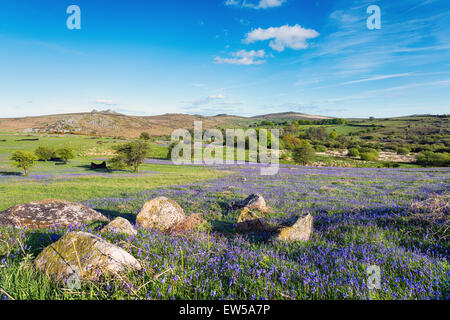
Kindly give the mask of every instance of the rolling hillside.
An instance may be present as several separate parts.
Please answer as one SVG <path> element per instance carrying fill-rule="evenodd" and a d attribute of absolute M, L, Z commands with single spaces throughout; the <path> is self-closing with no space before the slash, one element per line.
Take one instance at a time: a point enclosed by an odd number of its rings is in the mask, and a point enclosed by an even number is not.
<path fill-rule="evenodd" d="M 4 118 L 0 119 L 0 132 L 37 133 L 68 133 L 89 134 L 105 136 L 121 136 L 130 138 L 139 136 L 144 131 L 154 136 L 161 135 L 170 135 L 173 130 L 179 128 L 192 128 L 194 121 L 202 121 L 205 129 L 209 128 L 234 127 L 245 127 L 252 123 L 259 120 L 270 119 L 274 120 L 295 119 L 323 119 L 328 117 L 306 115 L 291 112 L 287 113 L 266 115 L 249 118 L 223 114 L 214 116 L 206 116 L 182 114 L 167 114 L 155 116 L 132 116 L 116 113 L 110 110 L 102 111 L 95 111 L 88 113 L 77 113 L 30 117 L 16 118 Z"/>

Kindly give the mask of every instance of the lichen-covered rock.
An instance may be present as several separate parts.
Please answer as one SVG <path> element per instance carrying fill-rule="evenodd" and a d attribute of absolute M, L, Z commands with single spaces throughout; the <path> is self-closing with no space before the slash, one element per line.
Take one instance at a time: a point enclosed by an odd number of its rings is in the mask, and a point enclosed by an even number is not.
<path fill-rule="evenodd" d="M 313 217 L 309 214 L 305 216 L 296 216 L 283 222 L 278 228 L 277 233 L 275 238 L 279 240 L 286 241 L 308 241 L 310 238 L 313 231 Z"/>
<path fill-rule="evenodd" d="M 271 231 L 270 227 L 263 217 L 262 217 L 260 213 L 251 210 L 245 207 L 241 212 L 238 218 L 238 223 L 237 221 L 236 227 L 237 231 L 242 232 L 258 232 Z"/>
<path fill-rule="evenodd" d="M 79 231 L 80 232 L 70 232 L 54 243 L 45 248 L 34 261 L 35 267 L 58 281 L 65 281 L 76 274 L 80 279 L 94 281 L 100 278 L 98 277 L 107 273 L 113 274 L 120 273 L 130 270 L 141 270 L 141 266 L 137 260 L 126 251 L 93 234 Z"/>
<path fill-rule="evenodd" d="M 258 210 L 262 212 L 267 212 L 271 210 L 267 207 L 266 202 L 262 195 L 259 194 L 259 193 L 255 193 L 250 195 L 245 199 L 240 201 L 232 201 L 232 202 L 228 204 L 228 210 L 231 211 L 244 208 L 253 209 L 254 209 Z"/>
<path fill-rule="evenodd" d="M 131 236 L 136 236 L 138 231 L 134 229 L 131 223 L 127 220 L 121 217 L 117 217 L 102 229 L 101 232 L 109 232 L 119 234 L 123 234 Z"/>
<path fill-rule="evenodd" d="M 146 202 L 138 215 L 136 220 L 139 225 L 146 229 L 158 229 L 162 231 L 168 231 L 180 222 L 186 217 L 184 212 L 182 208 L 174 201 L 165 197 L 158 197 Z"/>
<path fill-rule="evenodd" d="M 174 226 L 171 230 L 172 233 L 187 233 L 193 231 L 197 227 L 205 223 L 207 223 L 206 222 L 202 216 L 198 213 L 195 213 L 185 218 Z"/>
<path fill-rule="evenodd" d="M 12 226 L 18 228 L 38 229 L 50 227 L 54 225 L 61 226 L 67 226 L 98 221 L 109 222 L 109 219 L 100 213 L 92 209 L 82 205 L 60 200 L 42 200 L 14 206 L 0 213 L 0 226 Z"/>

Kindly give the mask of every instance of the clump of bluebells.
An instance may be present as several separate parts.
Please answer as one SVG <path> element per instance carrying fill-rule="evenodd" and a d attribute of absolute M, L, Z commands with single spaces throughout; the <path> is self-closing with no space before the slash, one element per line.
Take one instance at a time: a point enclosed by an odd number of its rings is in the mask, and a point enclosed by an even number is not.
<path fill-rule="evenodd" d="M 376 169 L 316 168 L 283 166 L 276 176 L 260 176 L 258 166 L 224 167 L 217 169 L 232 170 L 235 174 L 216 180 L 131 194 L 118 198 L 93 199 L 84 203 L 103 212 L 114 212 L 132 219 L 145 201 L 157 196 L 164 196 L 174 199 L 189 213 L 202 212 L 214 228 L 214 232 L 185 235 L 170 235 L 154 230 L 139 229 L 136 237 L 99 233 L 100 226 L 77 226 L 67 229 L 55 228 L 42 232 L 24 231 L 17 236 L 26 247 L 14 244 L 9 255 L 0 255 L 0 286 L 12 296 L 21 294 L 16 288 L 21 276 L 12 281 L 9 276 L 20 268 L 26 254 L 36 254 L 45 246 L 71 230 L 85 230 L 96 234 L 125 249 L 138 259 L 143 267 L 142 271 L 128 274 L 119 279 L 107 276 L 98 283 L 84 283 L 78 292 L 68 294 L 63 285 L 55 283 L 39 274 L 29 285 L 37 287 L 27 298 L 65 299 L 70 298 L 97 299 L 447 299 L 450 279 L 448 233 L 439 220 L 422 219 L 410 210 L 411 203 L 448 190 L 450 169 Z M 237 221 L 237 212 L 227 213 L 225 204 L 229 201 L 243 198 L 254 192 L 262 193 L 272 210 L 267 219 L 275 219 L 301 213 L 311 213 L 314 217 L 314 232 L 310 241 L 293 243 L 259 239 L 256 235 L 240 235 L 222 227 Z M 369 289 L 367 268 L 372 265 L 380 266 L 380 289 Z"/>

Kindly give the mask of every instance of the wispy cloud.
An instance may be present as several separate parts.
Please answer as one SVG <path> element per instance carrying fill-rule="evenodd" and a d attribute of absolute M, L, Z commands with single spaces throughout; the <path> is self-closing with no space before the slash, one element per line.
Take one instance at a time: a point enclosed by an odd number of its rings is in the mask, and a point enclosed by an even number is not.
<path fill-rule="evenodd" d="M 287 0 L 261 0 L 257 1 L 241 0 L 226 0 L 225 5 L 228 6 L 238 7 L 242 8 L 263 9 L 278 7 L 282 6 L 286 1 Z"/>
<path fill-rule="evenodd" d="M 264 50 L 260 50 L 256 51 L 254 50 L 248 51 L 244 50 L 240 50 L 231 54 L 233 58 L 223 58 L 218 56 L 214 59 L 216 63 L 221 64 L 247 65 L 257 65 L 262 64 L 267 61 L 263 59 L 266 55 Z"/>
<path fill-rule="evenodd" d="M 185 106 L 180 108 L 191 114 L 205 114 L 212 115 L 221 113 L 234 112 L 238 112 L 237 108 L 243 104 L 235 101 L 228 101 L 227 97 L 223 94 L 216 94 L 192 101 L 183 102 Z"/>
<path fill-rule="evenodd" d="M 112 100 L 106 99 L 98 99 L 94 102 L 97 104 L 103 105 L 114 106 L 118 104 Z"/>
<path fill-rule="evenodd" d="M 318 32 L 312 29 L 306 29 L 298 25 L 291 26 L 287 25 L 279 27 L 271 27 L 267 29 L 258 28 L 253 30 L 247 34 L 244 43 L 250 44 L 259 41 L 263 41 L 270 40 L 269 45 L 272 49 L 280 52 L 288 48 L 296 50 L 304 49 L 308 47 L 307 40 L 309 39 L 313 39 L 319 36 Z"/>
<path fill-rule="evenodd" d="M 375 76 L 363 79 L 356 80 L 350 81 L 345 82 L 340 85 L 346 85 L 360 83 L 374 81 L 382 80 L 387 79 L 395 78 L 412 76 L 414 74 L 412 73 L 399 73 L 401 74 L 397 74 L 381 75 Z"/>

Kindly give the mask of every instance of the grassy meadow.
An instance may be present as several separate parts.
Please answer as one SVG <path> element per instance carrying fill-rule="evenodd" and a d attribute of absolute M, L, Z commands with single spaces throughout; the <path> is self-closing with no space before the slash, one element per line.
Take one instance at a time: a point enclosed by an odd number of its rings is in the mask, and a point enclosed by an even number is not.
<path fill-rule="evenodd" d="M 135 224 L 135 218 L 146 201 L 162 195 L 174 200 L 189 214 L 200 212 L 209 223 L 194 235 L 169 235 L 158 231 L 139 228 L 136 237 L 99 233 L 100 224 L 40 230 L 14 230 L 4 228 L 0 230 L 0 299 L 266 299 L 449 299 L 449 272 L 448 215 L 443 218 L 431 210 L 416 213 L 411 205 L 433 197 L 447 201 L 450 182 L 450 168 L 422 168 L 417 166 L 394 168 L 358 168 L 298 166 L 285 161 L 275 176 L 261 176 L 257 164 L 226 166 L 176 166 L 164 160 L 169 147 L 153 143 L 152 160 L 147 161 L 136 174 L 128 170 L 110 171 L 90 171 L 90 161 L 98 162 L 111 156 L 111 147 L 122 140 L 72 135 L 59 136 L 6 134 L 0 136 L 0 158 L 0 210 L 22 203 L 47 198 L 66 199 L 84 204 L 110 217 L 123 216 Z M 103 237 L 131 253 L 144 266 L 142 271 L 129 273 L 120 278 L 108 276 L 97 282 L 83 282 L 80 289 L 74 289 L 63 283 L 58 283 L 33 268 L 32 261 L 46 246 L 71 230 L 86 230 Z M 226 213 L 226 204 L 232 200 L 241 199 L 254 192 L 262 194 L 272 211 L 265 217 L 271 221 L 301 213 L 310 213 L 314 218 L 314 232 L 311 240 L 304 243 L 289 243 L 262 239 L 256 234 L 238 234 L 233 227 L 239 212 Z M 65 165 L 57 166 L 52 162 L 39 161 L 26 178 L 11 166 L 8 156 L 16 150 L 33 151 L 38 145 L 71 146 L 76 152 L 76 157 Z M 368 289 L 367 268 L 372 264 L 381 268 L 381 289 Z"/>

